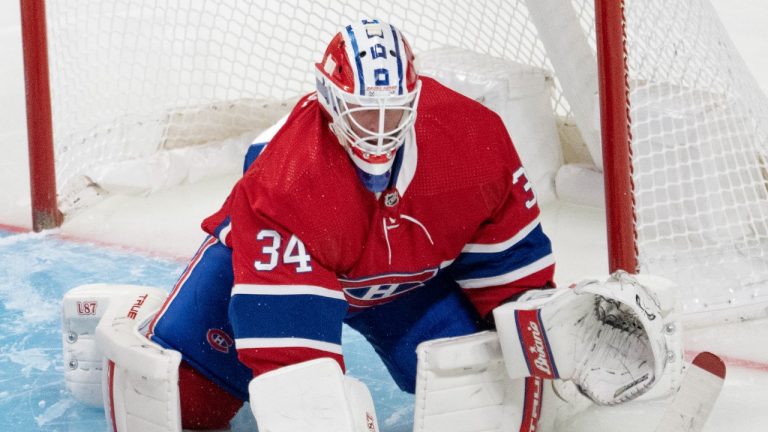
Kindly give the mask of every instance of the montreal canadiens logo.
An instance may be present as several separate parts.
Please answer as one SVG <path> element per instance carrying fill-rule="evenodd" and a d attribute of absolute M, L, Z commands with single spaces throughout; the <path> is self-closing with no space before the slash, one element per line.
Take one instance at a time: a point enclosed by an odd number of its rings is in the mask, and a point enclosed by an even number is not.
<path fill-rule="evenodd" d="M 433 268 L 413 273 L 397 273 L 376 275 L 358 279 L 339 278 L 350 306 L 354 308 L 365 308 L 389 302 L 394 298 L 418 288 L 423 287 L 425 283 L 437 274 L 438 268 Z"/>
<path fill-rule="evenodd" d="M 234 341 L 227 333 L 222 330 L 218 329 L 209 329 L 207 333 L 207 340 L 210 345 L 216 350 L 223 353 L 228 353 L 230 347 L 234 346 Z"/>

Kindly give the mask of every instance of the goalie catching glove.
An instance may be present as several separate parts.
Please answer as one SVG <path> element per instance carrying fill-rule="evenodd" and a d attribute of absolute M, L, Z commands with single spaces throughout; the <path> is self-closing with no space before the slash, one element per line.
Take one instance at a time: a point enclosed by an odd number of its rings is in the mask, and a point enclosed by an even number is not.
<path fill-rule="evenodd" d="M 631 276 L 624 272 L 616 272 L 605 281 L 591 280 L 583 281 L 571 289 L 550 289 L 528 291 L 517 301 L 497 307 L 493 312 L 506 368 L 511 378 L 534 376 L 549 379 L 572 380 L 583 394 L 599 405 L 612 405 L 634 399 L 649 390 L 661 376 L 666 364 L 668 349 L 658 292 L 671 293 L 669 281 L 649 276 Z"/>

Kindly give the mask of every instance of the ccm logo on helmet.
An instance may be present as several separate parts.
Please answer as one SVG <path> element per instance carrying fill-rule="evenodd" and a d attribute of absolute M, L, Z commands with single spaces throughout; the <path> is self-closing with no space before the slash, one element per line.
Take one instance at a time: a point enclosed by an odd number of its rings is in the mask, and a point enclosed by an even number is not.
<path fill-rule="evenodd" d="M 227 333 L 222 330 L 218 329 L 209 329 L 207 333 L 207 340 L 210 345 L 217 351 L 224 353 L 228 353 L 230 347 L 234 346 L 234 341 Z"/>

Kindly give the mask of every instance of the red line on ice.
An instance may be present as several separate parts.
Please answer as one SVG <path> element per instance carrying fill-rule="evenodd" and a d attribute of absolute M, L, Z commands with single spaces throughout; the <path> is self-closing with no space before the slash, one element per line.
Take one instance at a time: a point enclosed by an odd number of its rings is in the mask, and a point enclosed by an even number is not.
<path fill-rule="evenodd" d="M 0 223 L 0 230 L 2 230 L 17 233 L 24 233 L 32 231 L 28 228 L 26 228 L 19 226 L 4 224 Z"/>
<path fill-rule="evenodd" d="M 96 240 L 77 236 L 69 234 L 57 233 L 56 236 L 61 239 L 75 243 L 85 244 L 89 244 L 107 249 L 138 254 L 153 257 L 168 259 L 181 262 L 187 262 L 188 258 L 176 254 L 157 251 L 149 248 L 143 248 L 139 247 L 122 245 L 105 241 Z"/>
<path fill-rule="evenodd" d="M 52 235 L 60 239 L 74 243 L 87 244 L 107 249 L 144 255 L 151 257 L 169 259 L 180 262 L 187 262 L 189 257 L 184 257 L 177 254 L 160 252 L 149 248 L 143 248 L 131 246 L 127 246 L 109 242 L 86 238 L 64 233 L 58 231 L 52 234 Z M 19 234 L 33 232 L 30 228 L 0 223 L 0 230 L 6 231 Z"/>
<path fill-rule="evenodd" d="M 764 372 L 768 372 L 768 363 L 764 362 L 743 359 L 735 357 L 731 357 L 716 353 L 728 366 L 730 366 Z M 692 360 L 699 351 L 685 350 L 685 356 L 687 361 Z"/>

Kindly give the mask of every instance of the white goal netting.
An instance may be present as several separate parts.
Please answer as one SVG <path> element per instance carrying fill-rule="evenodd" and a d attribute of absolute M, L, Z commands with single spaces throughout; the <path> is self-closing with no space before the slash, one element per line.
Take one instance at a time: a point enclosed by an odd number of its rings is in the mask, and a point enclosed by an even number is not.
<path fill-rule="evenodd" d="M 166 185 L 240 168 L 241 152 L 252 138 L 289 109 L 291 100 L 313 89 L 312 65 L 340 25 L 355 18 L 380 17 L 403 29 L 417 53 L 451 46 L 547 71 L 552 106 L 563 137 L 575 137 L 593 164 L 601 168 L 593 2 L 581 0 L 453 1 L 339 1 L 109 0 L 47 1 L 49 52 L 51 66 L 55 148 L 60 206 L 65 213 L 85 204 L 89 196 L 106 193 L 113 171 L 138 178 L 139 184 L 115 189 L 146 193 Z M 627 0 L 625 5 L 638 248 L 641 270 L 669 277 L 680 283 L 686 311 L 692 313 L 747 305 L 754 308 L 768 301 L 768 256 L 765 155 L 768 131 L 766 101 L 730 41 L 711 6 L 704 0 Z M 197 159 L 183 156 L 191 149 L 198 151 Z"/>
<path fill-rule="evenodd" d="M 768 194 L 766 188 L 766 154 L 768 142 L 768 102 L 742 61 L 710 4 L 702 0 L 646 0 L 626 2 L 628 67 L 630 74 L 630 108 L 639 259 L 641 270 L 674 278 L 682 284 L 686 307 L 689 312 L 705 312 L 724 308 L 757 306 L 764 309 L 768 294 Z"/>

